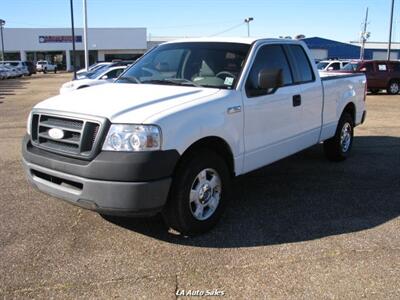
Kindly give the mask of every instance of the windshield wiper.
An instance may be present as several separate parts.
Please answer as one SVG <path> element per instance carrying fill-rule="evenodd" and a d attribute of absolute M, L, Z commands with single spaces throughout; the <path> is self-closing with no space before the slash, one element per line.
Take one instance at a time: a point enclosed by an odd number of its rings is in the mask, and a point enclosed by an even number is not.
<path fill-rule="evenodd" d="M 180 85 L 189 85 L 199 87 L 201 87 L 201 85 L 195 83 L 187 79 L 183 78 L 168 78 L 164 80 L 170 81 L 176 83 Z"/>
<path fill-rule="evenodd" d="M 178 85 L 183 86 L 181 85 L 190 86 L 188 85 L 192 86 L 201 87 L 201 85 L 199 85 L 191 81 L 186 79 L 176 78 L 168 78 L 160 80 L 158 79 L 142 81 L 142 83 L 158 84 L 173 85 Z"/>

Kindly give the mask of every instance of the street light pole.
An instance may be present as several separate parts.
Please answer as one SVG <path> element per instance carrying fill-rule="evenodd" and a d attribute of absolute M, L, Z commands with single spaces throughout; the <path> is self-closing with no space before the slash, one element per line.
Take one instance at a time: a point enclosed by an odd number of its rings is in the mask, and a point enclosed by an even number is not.
<path fill-rule="evenodd" d="M 393 17 L 394 7 L 394 0 L 392 0 L 391 9 L 390 25 L 389 34 L 389 38 L 387 54 L 387 59 L 389 62 L 390 58 L 391 50 L 392 34 Z"/>
<path fill-rule="evenodd" d="M 247 23 L 247 36 L 250 37 L 250 22 L 254 20 L 254 19 L 253 17 L 249 17 L 245 19 L 244 22 Z"/>
<path fill-rule="evenodd" d="M 2 19 L 0 19 L 0 28 L 1 38 L 2 54 L 2 60 L 3 62 L 5 58 L 4 51 L 4 47 L 3 32 L 3 26 L 5 25 L 5 21 Z"/>
<path fill-rule="evenodd" d="M 85 65 L 85 70 L 88 71 L 89 65 L 89 58 L 88 49 L 87 30 L 87 5 L 86 0 L 83 0 L 83 4 L 84 22 L 84 47 Z"/>
<path fill-rule="evenodd" d="M 70 0 L 70 5 L 71 23 L 72 41 L 72 46 L 73 50 L 72 51 L 72 60 L 73 76 L 74 81 L 76 78 L 76 73 L 75 60 L 76 56 L 75 49 L 75 31 L 74 24 L 73 5 L 73 0 Z"/>

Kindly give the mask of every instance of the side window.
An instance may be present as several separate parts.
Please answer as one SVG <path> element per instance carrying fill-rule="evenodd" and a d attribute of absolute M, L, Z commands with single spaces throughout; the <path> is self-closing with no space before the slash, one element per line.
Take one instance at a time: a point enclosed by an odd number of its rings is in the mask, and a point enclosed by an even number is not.
<path fill-rule="evenodd" d="M 400 72 L 400 64 L 398 63 L 393 63 L 392 66 L 392 70 L 395 72 Z"/>
<path fill-rule="evenodd" d="M 278 45 L 267 45 L 260 48 L 254 60 L 253 64 L 246 82 L 246 92 L 249 97 L 253 96 L 258 96 L 268 94 L 269 91 L 262 90 L 258 88 L 258 80 L 259 74 L 261 70 L 275 70 L 282 69 L 283 81 L 283 85 L 288 85 L 293 83 L 291 72 L 289 65 L 284 52 L 282 46 Z"/>
<path fill-rule="evenodd" d="M 380 63 L 376 66 L 378 66 L 378 71 L 385 72 L 387 71 L 387 65 L 383 63 Z"/>
<path fill-rule="evenodd" d="M 333 63 L 329 66 L 332 67 L 332 70 L 339 70 L 340 68 L 340 63 Z"/>
<path fill-rule="evenodd" d="M 116 78 L 122 73 L 123 69 L 115 69 L 111 71 L 104 75 L 107 75 L 107 78 L 110 79 Z"/>
<path fill-rule="evenodd" d="M 316 80 L 309 60 L 302 46 L 298 45 L 288 45 L 287 47 L 290 60 L 292 68 L 294 71 L 294 78 L 296 83 L 302 83 Z"/>
<path fill-rule="evenodd" d="M 366 63 L 365 66 L 367 72 L 373 72 L 374 71 L 373 64 L 371 63 Z"/>

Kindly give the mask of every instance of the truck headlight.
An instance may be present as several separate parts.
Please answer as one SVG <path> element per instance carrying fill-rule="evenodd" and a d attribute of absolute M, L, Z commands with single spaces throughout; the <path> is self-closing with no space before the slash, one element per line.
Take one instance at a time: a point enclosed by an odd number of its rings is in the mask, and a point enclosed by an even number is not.
<path fill-rule="evenodd" d="M 110 128 L 107 135 L 103 145 L 102 150 L 109 151 L 151 151 L 160 150 L 161 146 L 161 131 L 159 127 L 154 125 L 135 125 L 117 124 L 113 124 Z"/>

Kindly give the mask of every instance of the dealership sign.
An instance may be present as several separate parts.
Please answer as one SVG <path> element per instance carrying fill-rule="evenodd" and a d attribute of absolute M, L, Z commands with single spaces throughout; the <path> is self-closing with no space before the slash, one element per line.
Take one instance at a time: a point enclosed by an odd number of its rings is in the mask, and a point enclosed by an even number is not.
<path fill-rule="evenodd" d="M 59 36 L 57 35 L 53 35 L 51 36 L 39 36 L 39 43 L 71 43 L 72 41 L 72 36 L 64 35 Z M 78 35 L 80 36 L 75 36 L 75 42 L 80 43 L 82 42 L 82 36 Z"/>

